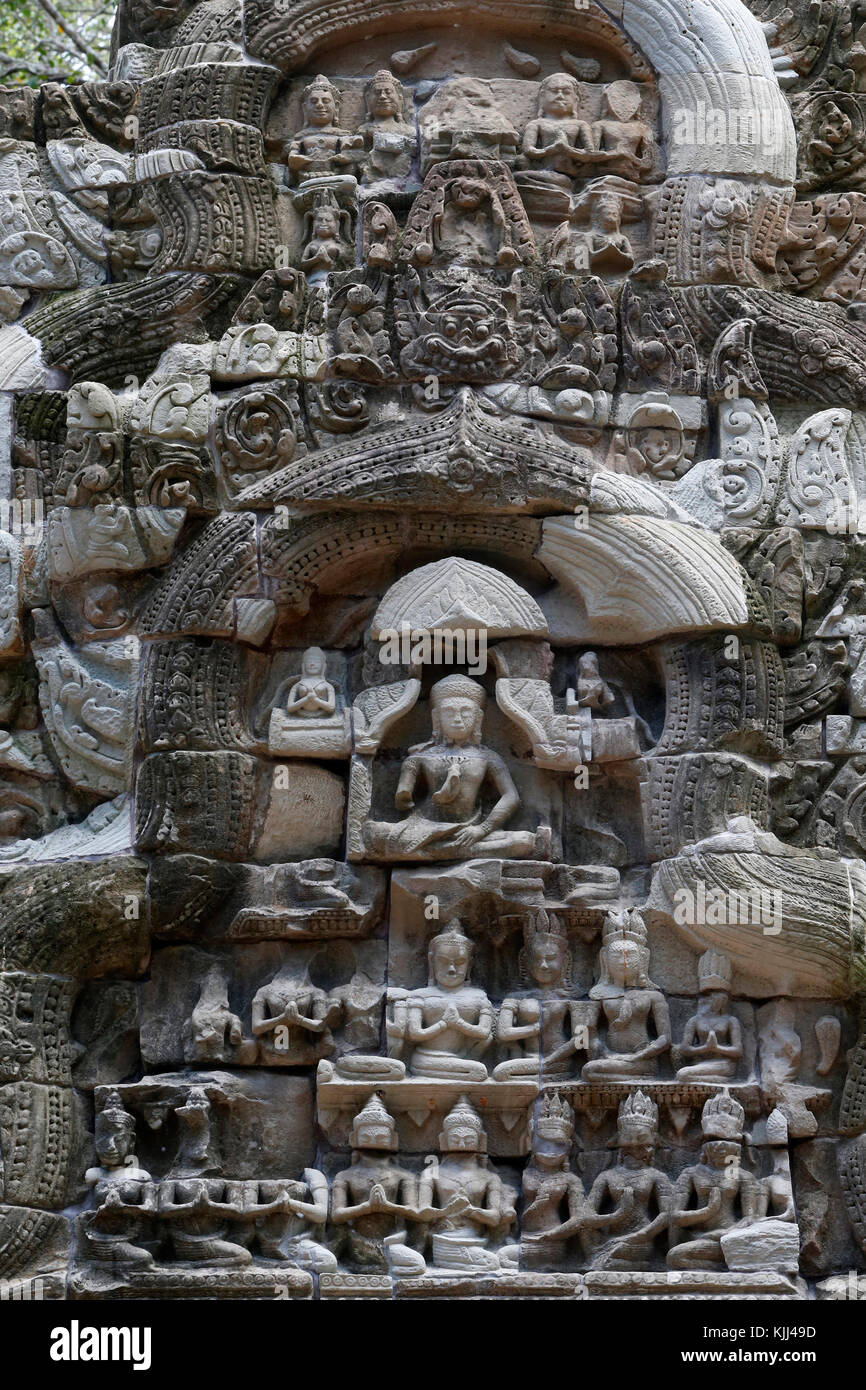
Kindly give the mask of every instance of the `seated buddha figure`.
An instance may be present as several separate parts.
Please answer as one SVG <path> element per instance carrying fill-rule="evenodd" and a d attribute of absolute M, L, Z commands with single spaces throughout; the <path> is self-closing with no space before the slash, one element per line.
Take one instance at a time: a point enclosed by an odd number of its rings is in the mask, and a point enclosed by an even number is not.
<path fill-rule="evenodd" d="M 517 1193 L 486 1165 L 487 1138 L 479 1115 L 464 1095 L 444 1119 L 439 1141 L 441 1157 L 427 1157 L 419 1185 L 419 1201 L 425 1217 L 431 1223 L 433 1260 L 435 1267 L 485 1273 L 516 1262 L 517 1247 L 512 1245 L 501 1249 L 496 1246 L 515 1219 Z"/>
<path fill-rule="evenodd" d="M 329 1222 L 336 1231 L 338 1249 L 351 1265 L 394 1271 L 395 1247 L 401 1257 L 404 1272 L 418 1273 L 424 1270 L 424 1258 L 409 1245 L 404 1245 L 407 1223 L 425 1220 L 418 1203 L 418 1181 L 415 1175 L 397 1162 L 398 1137 L 396 1123 L 378 1096 L 374 1094 L 354 1119 L 351 1136 L 351 1166 L 335 1175 L 332 1183 Z"/>
<path fill-rule="evenodd" d="M 519 1077 L 564 1077 L 573 1074 L 575 1053 L 585 1047 L 582 1005 L 570 997 L 571 958 L 566 931 L 558 918 L 541 910 L 524 928 L 524 945 L 519 958 L 521 980 L 528 988 L 505 999 L 501 1005 L 497 1027 L 497 1039 L 512 1055 L 497 1065 L 493 1073 L 494 1079 L 503 1080 Z"/>
<path fill-rule="evenodd" d="M 649 954 L 646 927 L 637 910 L 618 914 L 608 913 L 603 926 L 603 943 L 599 956 L 600 978 L 590 991 L 590 997 L 595 1003 L 589 1026 L 595 1033 L 590 1059 L 582 1068 L 583 1081 L 652 1079 L 657 1073 L 659 1056 L 669 1049 L 671 1029 L 668 1006 L 663 994 L 648 977 Z"/>
<path fill-rule="evenodd" d="M 291 681 L 286 697 L 286 713 L 292 717 L 305 720 L 328 719 L 335 714 L 336 706 L 336 695 L 333 685 L 326 679 L 326 656 L 319 647 L 310 647 L 303 653 L 301 675 Z"/>
<path fill-rule="evenodd" d="M 404 95 L 400 84 L 388 69 L 382 69 L 374 74 L 364 91 L 365 119 L 359 130 L 367 152 L 364 170 L 365 182 L 372 183 L 382 179 L 405 177 L 409 172 L 418 141 L 414 126 L 407 122 L 404 109 Z"/>
<path fill-rule="evenodd" d="M 151 1234 L 152 1218 L 156 1210 L 156 1187 L 148 1172 L 139 1167 L 133 1150 L 135 1145 L 135 1119 L 124 1107 L 118 1091 L 112 1087 L 106 1094 L 95 1121 L 95 1147 L 100 1166 L 88 1169 L 85 1175 L 85 1183 L 94 1189 L 95 1210 L 85 1212 L 81 1219 L 84 1248 L 88 1258 L 117 1265 L 151 1265 L 154 1255 L 140 1243 Z"/>
<path fill-rule="evenodd" d="M 647 123 L 640 118 L 642 99 L 639 85 L 629 80 L 617 80 L 604 89 L 602 117 L 593 124 L 591 138 L 599 160 L 607 171 L 637 181 L 652 168 L 654 157 L 653 135 Z"/>
<path fill-rule="evenodd" d="M 481 686 L 469 677 L 454 674 L 435 683 L 430 692 L 432 739 L 412 748 L 403 763 L 395 796 L 397 809 L 407 814 L 405 820 L 395 823 L 368 820 L 364 827 L 364 841 L 371 856 L 408 860 L 459 860 L 473 857 L 550 858 L 550 829 L 542 826 L 537 833 L 502 829 L 521 804 L 519 795 L 504 760 L 481 743 L 486 694 Z M 494 787 L 498 799 L 485 815 L 479 805 L 482 789 L 487 782 Z M 414 798 L 419 787 L 424 787 L 424 798 L 417 807 Z"/>
<path fill-rule="evenodd" d="M 268 734 L 269 752 L 299 756 L 343 756 L 349 749 L 349 720 L 347 710 L 338 708 L 336 688 L 327 677 L 327 655 L 317 646 L 304 651 L 301 661 L 301 672 L 280 685 L 271 714 Z"/>
<path fill-rule="evenodd" d="M 668 1268 L 680 1270 L 724 1268 L 726 1264 L 721 1238 L 733 1230 L 752 1224 L 760 1214 L 760 1192 L 756 1179 L 740 1164 L 745 1114 L 742 1106 L 726 1092 L 719 1092 L 704 1103 L 701 1119 L 703 1142 L 699 1162 L 684 1169 L 676 1182 L 671 1215 L 671 1247 L 667 1257 Z"/>
<path fill-rule="evenodd" d="M 334 1052 L 332 1028 L 341 1018 L 343 1010 L 339 1000 L 332 1000 L 326 991 L 313 985 L 305 972 L 300 978 L 290 959 L 272 980 L 257 991 L 252 1000 L 252 1033 L 259 1041 L 259 1062 L 292 1065 L 307 1065 Z"/>
<path fill-rule="evenodd" d="M 733 1078 L 743 1054 L 742 1028 L 738 1019 L 730 1010 L 731 963 L 727 957 L 711 950 L 701 956 L 698 965 L 700 997 L 696 1013 L 686 1023 L 681 1044 L 672 1047 L 672 1059 L 676 1068 L 677 1080 L 724 1081 Z"/>
<path fill-rule="evenodd" d="M 565 184 L 585 172 L 588 152 L 594 148 L 590 124 L 578 116 L 579 86 L 575 78 L 565 73 L 555 73 L 545 79 L 539 89 L 537 115 L 527 126 L 523 137 L 522 154 L 527 168 L 533 170 L 536 178 Z"/>
<path fill-rule="evenodd" d="M 532 1269 L 555 1269 L 562 1266 L 567 1254 L 569 1240 L 581 1234 L 586 1200 L 581 1180 L 571 1168 L 570 1159 L 574 1138 L 573 1110 L 568 1102 L 552 1091 L 544 1094 L 533 1130 L 532 1152 L 522 1180 L 524 1206 L 521 1221 L 520 1253 L 522 1262 Z"/>
<path fill-rule="evenodd" d="M 585 1240 L 594 1269 L 645 1269 L 651 1267 L 657 1256 L 657 1240 L 668 1229 L 673 1193 L 672 1184 L 664 1173 L 652 1166 L 658 1131 L 658 1106 L 638 1089 L 620 1103 L 617 1126 L 618 1161 L 597 1177 L 590 1191 L 583 1223 Z"/>
<path fill-rule="evenodd" d="M 408 1066 L 409 1075 L 464 1082 L 488 1080 L 487 1066 L 478 1058 L 491 1046 L 494 1033 L 494 1009 L 485 992 L 469 983 L 472 947 L 459 922 L 454 920 L 431 940 L 428 952 L 428 984 L 424 987 L 410 992 L 403 1003 L 405 1022 L 405 1043 L 412 1048 Z M 388 1046 L 393 1050 L 396 1040 L 392 1038 Z"/>
<path fill-rule="evenodd" d="M 336 174 L 354 175 L 363 153 L 363 138 L 349 133 L 338 126 L 338 96 L 336 90 L 325 76 L 319 74 L 305 90 L 302 98 L 303 126 L 285 146 L 285 154 L 291 182 Z"/>

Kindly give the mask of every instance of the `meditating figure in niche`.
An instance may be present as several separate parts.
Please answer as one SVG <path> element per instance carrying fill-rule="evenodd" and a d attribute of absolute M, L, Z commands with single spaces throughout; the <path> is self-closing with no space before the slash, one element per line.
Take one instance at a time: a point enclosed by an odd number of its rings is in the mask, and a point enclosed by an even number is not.
<path fill-rule="evenodd" d="M 639 1270 L 651 1268 L 657 1257 L 657 1240 L 667 1230 L 673 1195 L 672 1185 L 664 1173 L 652 1166 L 658 1132 L 658 1106 L 638 1089 L 620 1104 L 618 1115 L 618 1162 L 597 1177 L 589 1194 L 584 1222 L 586 1244 L 593 1268 Z"/>
<path fill-rule="evenodd" d="M 330 718 L 336 711 L 336 695 L 334 687 L 326 678 L 326 656 L 319 647 L 310 647 L 303 653 L 301 675 L 290 682 L 286 698 L 286 713 L 292 717 L 307 720 L 313 719 Z"/>
<path fill-rule="evenodd" d="M 698 966 L 699 984 L 701 995 L 696 1013 L 686 1022 L 682 1042 L 672 1048 L 672 1058 L 678 1080 L 723 1081 L 733 1078 L 743 1054 L 742 1029 L 739 1020 L 730 1011 L 731 962 L 727 957 L 711 950 L 701 956 Z"/>
<path fill-rule="evenodd" d="M 302 101 L 304 125 L 284 147 L 291 182 L 336 174 L 354 175 L 363 153 L 363 139 L 340 128 L 338 124 L 338 94 L 326 77 L 319 75 L 304 91 Z"/>
<path fill-rule="evenodd" d="M 574 1137 L 573 1111 L 568 1103 L 554 1092 L 546 1092 L 540 1104 L 540 1112 L 536 1120 L 531 1157 L 523 1175 L 522 1186 L 524 1206 L 521 1222 L 521 1260 L 532 1269 L 555 1269 L 562 1266 L 566 1258 L 569 1241 L 582 1232 L 586 1198 L 581 1180 L 571 1169 L 570 1158 Z"/>
<path fill-rule="evenodd" d="M 416 250 L 416 261 L 426 262 L 436 253 L 447 262 L 458 261 L 473 265 L 511 267 L 516 264 L 518 258 L 511 241 L 506 214 L 498 194 L 478 178 L 463 177 L 454 180 L 442 194 L 441 206 L 436 206 L 431 217 L 432 248 L 422 243 Z"/>
<path fill-rule="evenodd" d="M 647 124 L 636 117 L 641 107 L 641 93 L 637 84 L 628 80 L 620 80 L 612 83 L 604 90 L 602 117 L 593 124 L 591 139 L 606 170 L 631 180 L 636 180 L 652 168 L 654 153 L 653 137 Z"/>
<path fill-rule="evenodd" d="M 596 1001 L 589 1025 L 596 1035 L 589 1051 L 593 1054 L 582 1070 L 583 1081 L 650 1079 L 657 1074 L 659 1056 L 669 1049 L 671 1032 L 668 1006 L 663 994 L 648 977 L 649 956 L 646 927 L 640 914 L 635 911 L 606 915 L 603 927 L 603 943 L 599 956 L 600 978 L 590 991 L 590 999 Z"/>
<path fill-rule="evenodd" d="M 571 958 L 566 931 L 558 917 L 541 910 L 525 927 L 523 948 L 519 956 L 521 983 L 528 987 L 525 993 L 507 997 L 500 1008 L 496 1040 L 512 1054 L 494 1068 L 494 1079 L 505 1080 L 517 1077 L 553 1078 L 573 1075 L 575 1053 L 586 1048 L 587 1030 L 581 1014 L 584 1006 L 571 997 Z"/>
<path fill-rule="evenodd" d="M 117 1089 L 111 1088 L 106 1094 L 96 1115 L 94 1140 L 100 1166 L 88 1169 L 85 1175 L 85 1183 L 94 1189 L 95 1210 L 85 1212 L 80 1220 L 89 1258 L 118 1265 L 149 1265 L 153 1263 L 153 1254 L 139 1243 L 148 1235 L 148 1220 L 156 1211 L 156 1188 L 149 1173 L 140 1167 L 133 1151 L 135 1140 L 135 1118 L 125 1109 Z"/>
<path fill-rule="evenodd" d="M 396 1122 L 375 1094 L 354 1119 L 351 1138 L 352 1159 L 350 1167 L 338 1173 L 333 1180 L 329 1224 L 345 1230 L 338 1244 L 353 1265 L 406 1274 L 423 1272 L 425 1263 L 419 1252 L 404 1244 L 407 1221 L 418 1222 L 424 1219 L 418 1204 L 418 1181 L 414 1173 L 400 1166 L 393 1156 L 398 1148 Z M 417 1241 L 424 1240 L 419 1230 Z"/>
<path fill-rule="evenodd" d="M 301 674 L 282 684 L 277 693 L 270 717 L 268 733 L 268 744 L 270 753 L 303 756 L 339 757 L 348 755 L 351 745 L 351 727 L 349 710 L 337 707 L 337 696 L 334 686 L 327 678 L 326 654 L 319 647 L 312 647 L 303 652 Z"/>
<path fill-rule="evenodd" d="M 401 85 L 388 69 L 382 69 L 375 74 L 364 90 L 366 118 L 359 131 L 367 152 L 364 167 L 364 182 L 370 183 L 387 178 L 403 178 L 409 173 L 412 159 L 417 147 L 416 130 L 405 120 L 404 97 Z"/>
<path fill-rule="evenodd" d="M 342 1003 L 332 1000 L 327 992 L 313 985 L 306 972 L 299 976 L 297 966 L 288 960 L 271 981 L 256 992 L 252 1002 L 252 1033 L 259 1041 L 259 1062 L 289 1065 L 308 1065 L 334 1052 L 332 1028 L 342 1016 Z"/>
<path fill-rule="evenodd" d="M 412 1049 L 408 1067 L 410 1075 L 456 1081 L 485 1081 L 488 1076 L 487 1067 L 479 1058 L 491 1045 L 494 1032 L 494 1009 L 485 992 L 469 983 L 472 947 L 458 920 L 454 920 L 431 940 L 428 952 L 428 985 L 410 992 L 402 1007 L 405 1012 L 405 1041 Z M 394 1048 L 396 1039 L 389 1040 L 389 1051 Z"/>
<path fill-rule="evenodd" d="M 439 1139 L 441 1158 L 427 1157 L 419 1186 L 419 1200 L 426 1217 L 431 1221 L 433 1262 L 437 1268 L 463 1270 L 482 1273 L 516 1264 L 518 1247 L 511 1245 L 502 1249 L 492 1248 L 516 1218 L 516 1192 L 488 1167 L 486 1158 L 487 1138 L 479 1115 L 464 1095 L 444 1119 Z"/>
<path fill-rule="evenodd" d="M 486 695 L 481 685 L 466 676 L 455 675 L 436 682 L 430 692 L 432 739 L 411 749 L 403 763 L 395 797 L 397 809 L 409 814 L 402 823 L 367 821 L 363 833 L 370 854 L 397 859 L 450 860 L 477 856 L 550 858 L 551 831 L 545 826 L 536 833 L 501 829 L 521 804 L 519 795 L 504 760 L 481 743 Z M 489 782 L 499 795 L 495 805 L 484 815 L 478 803 L 485 784 Z M 419 783 L 427 792 L 420 806 L 416 808 L 414 798 Z"/>
<path fill-rule="evenodd" d="M 635 256 L 631 242 L 622 229 L 623 222 L 635 222 L 641 217 L 643 205 L 637 185 L 627 180 L 611 175 L 596 180 L 588 186 L 575 202 L 572 215 L 575 222 L 589 222 L 589 228 L 585 235 L 590 270 L 614 273 L 627 271 L 635 264 Z"/>
<path fill-rule="evenodd" d="M 307 274 L 338 270 L 351 264 L 354 252 L 350 242 L 351 218 L 348 211 L 341 209 L 333 196 L 317 196 L 316 204 L 304 217 L 304 233 L 305 247 L 301 257 L 300 268 Z"/>
<path fill-rule="evenodd" d="M 598 654 L 593 651 L 588 651 L 579 656 L 577 672 L 577 703 L 579 707 L 600 710 L 615 702 L 616 697 L 614 692 L 600 674 Z"/>
<path fill-rule="evenodd" d="M 725 1233 L 751 1224 L 758 1216 L 759 1193 L 755 1178 L 740 1165 L 745 1114 L 742 1106 L 726 1092 L 710 1098 L 703 1107 L 701 1122 L 703 1137 L 700 1162 L 684 1169 L 676 1183 L 671 1216 L 672 1249 L 668 1251 L 667 1264 L 672 1269 L 724 1268 L 726 1264 L 721 1241 Z"/>
<path fill-rule="evenodd" d="M 539 89 L 537 115 L 527 126 L 523 137 L 522 154 L 527 167 L 532 170 L 538 180 L 551 182 L 565 186 L 585 172 L 588 154 L 594 147 L 590 124 L 578 116 L 580 89 L 576 79 L 565 73 L 555 73 L 544 80 Z"/>

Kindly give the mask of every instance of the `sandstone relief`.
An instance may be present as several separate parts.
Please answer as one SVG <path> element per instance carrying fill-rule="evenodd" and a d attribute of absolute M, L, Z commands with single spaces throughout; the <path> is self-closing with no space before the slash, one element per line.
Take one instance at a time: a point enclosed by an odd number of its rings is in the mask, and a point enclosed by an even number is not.
<path fill-rule="evenodd" d="M 40 1278 L 57 1299 L 407 1299 L 821 1299 L 866 1265 L 866 167 L 866 53 L 849 6 L 753 0 L 642 0 L 622 6 L 350 0 L 120 0 L 110 70 L 104 80 L 0 89 L 0 1285 Z"/>

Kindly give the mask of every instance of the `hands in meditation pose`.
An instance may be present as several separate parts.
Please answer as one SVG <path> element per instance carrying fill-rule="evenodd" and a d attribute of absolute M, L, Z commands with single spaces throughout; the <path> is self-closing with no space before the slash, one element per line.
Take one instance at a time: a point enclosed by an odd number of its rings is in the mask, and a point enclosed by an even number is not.
<path fill-rule="evenodd" d="M 649 953 L 645 923 L 638 912 L 606 916 L 603 928 L 603 945 L 599 956 L 600 978 L 590 991 L 590 998 L 596 1002 L 594 1024 L 596 1038 L 591 1059 L 582 1068 L 582 1080 L 589 1081 L 608 1079 L 626 1080 L 652 1078 L 657 1072 L 659 1056 L 669 1049 L 671 1028 L 668 1006 L 663 994 L 648 978 Z"/>
<path fill-rule="evenodd" d="M 409 1063 L 410 1075 L 449 1080 L 482 1081 L 488 1079 L 487 1066 L 477 1058 L 492 1044 L 494 1029 L 494 1010 L 485 992 L 469 983 L 472 947 L 459 922 L 455 920 L 431 940 L 428 952 L 428 986 L 410 992 L 405 1002 L 405 1040 L 413 1049 Z"/>

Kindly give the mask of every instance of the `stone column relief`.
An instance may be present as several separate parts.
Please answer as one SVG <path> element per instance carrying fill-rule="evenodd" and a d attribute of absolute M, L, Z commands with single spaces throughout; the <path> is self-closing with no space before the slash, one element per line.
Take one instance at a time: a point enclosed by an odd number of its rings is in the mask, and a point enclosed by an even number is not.
<path fill-rule="evenodd" d="M 848 9 L 800 0 L 626 0 L 625 5 L 503 0 L 119 0 L 110 74 L 100 81 L 0 89 L 0 1291 L 41 1283 L 52 1299 L 824 1299 L 866 1277 L 866 53 Z"/>

